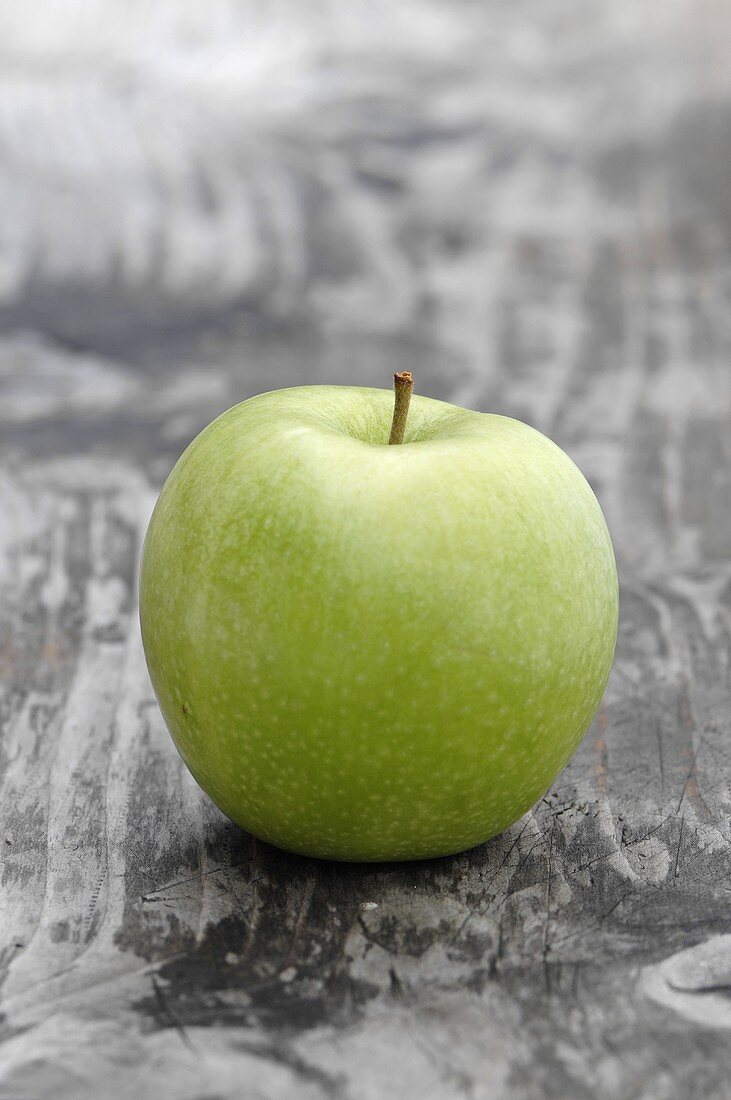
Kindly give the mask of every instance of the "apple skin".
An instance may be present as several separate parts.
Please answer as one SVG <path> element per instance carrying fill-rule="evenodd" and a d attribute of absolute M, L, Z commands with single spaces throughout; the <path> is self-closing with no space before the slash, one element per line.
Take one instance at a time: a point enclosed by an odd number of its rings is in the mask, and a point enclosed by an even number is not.
<path fill-rule="evenodd" d="M 329 859 L 369 861 L 418 859 L 455 853 L 485 841 L 513 823 L 543 794 L 576 749 L 601 700 L 612 663 L 617 631 L 618 585 L 612 545 L 599 504 L 581 472 L 555 444 L 524 423 L 414 396 L 403 445 L 387 446 L 394 397 L 386 390 L 314 385 L 266 393 L 231 408 L 205 429 L 184 452 L 161 491 L 144 544 L 139 611 L 147 663 L 161 710 L 177 748 L 196 780 L 228 817 L 257 836 L 288 850 Z"/>

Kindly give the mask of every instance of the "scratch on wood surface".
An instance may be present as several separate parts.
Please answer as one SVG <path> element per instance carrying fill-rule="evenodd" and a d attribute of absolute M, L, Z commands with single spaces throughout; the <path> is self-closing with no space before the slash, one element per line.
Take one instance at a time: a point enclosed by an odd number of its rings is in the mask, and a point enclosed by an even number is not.
<path fill-rule="evenodd" d="M 518 850 L 521 839 L 532 819 L 529 814 L 518 830 L 502 858 L 497 868 L 492 875 L 485 887 L 478 902 L 471 907 L 448 942 L 448 946 L 454 943 L 462 934 L 472 918 L 482 913 L 492 904 L 495 899 L 492 892 L 494 885 L 511 858 L 514 851 Z"/>
<path fill-rule="evenodd" d="M 662 737 L 659 722 L 655 721 L 655 730 L 658 754 L 658 760 L 661 788 L 661 792 L 664 793 L 665 789 L 665 782 Z"/>
<path fill-rule="evenodd" d="M 304 932 L 313 896 L 316 886 L 316 880 L 313 874 L 306 879 L 302 892 L 302 897 L 291 940 L 285 956 L 279 968 L 281 970 L 296 960 L 298 944 Z"/>
<path fill-rule="evenodd" d="M 547 992 L 550 992 L 550 974 L 548 964 L 548 954 L 550 949 L 549 932 L 551 913 L 551 888 L 553 869 L 553 847 L 556 822 L 554 817 L 551 823 L 547 861 L 544 907 L 545 911 L 542 940 L 542 954 L 544 978 Z"/>
<path fill-rule="evenodd" d="M 188 1035 L 184 1026 L 171 1009 L 167 1001 L 162 984 L 153 974 L 150 978 L 156 1001 L 163 1017 L 176 1031 L 179 1035 L 184 1045 L 190 1050 L 194 1050 L 195 1048 Z"/>
<path fill-rule="evenodd" d="M 247 928 L 246 938 L 241 951 L 242 962 L 248 960 L 253 952 L 262 912 L 263 905 L 259 885 L 259 873 L 258 868 L 259 860 L 258 841 L 253 835 L 250 840 L 251 848 L 250 870 L 252 885 L 252 893 L 250 913 Z M 229 871 L 229 888 L 233 893 L 234 887 L 231 881 Z"/>
<path fill-rule="evenodd" d="M 606 795 L 608 767 L 608 755 L 605 736 L 607 725 L 607 719 L 605 707 L 602 702 L 597 717 L 597 724 L 598 730 L 595 741 L 595 775 L 597 787 L 601 797 Z"/>
<path fill-rule="evenodd" d="M 685 815 L 683 814 L 680 818 L 680 822 L 675 860 L 673 874 L 676 879 L 679 875 L 679 865 L 685 822 Z"/>
<path fill-rule="evenodd" d="M 693 737 L 696 729 L 688 694 L 684 692 L 681 703 L 681 711 L 688 734 L 688 739 L 684 754 L 689 760 L 687 776 L 684 781 L 676 812 L 679 813 L 686 797 L 701 821 L 708 823 L 714 819 L 700 790 L 697 767 L 697 759 L 703 743 L 702 737 L 698 738 L 697 742 L 693 745 Z"/>

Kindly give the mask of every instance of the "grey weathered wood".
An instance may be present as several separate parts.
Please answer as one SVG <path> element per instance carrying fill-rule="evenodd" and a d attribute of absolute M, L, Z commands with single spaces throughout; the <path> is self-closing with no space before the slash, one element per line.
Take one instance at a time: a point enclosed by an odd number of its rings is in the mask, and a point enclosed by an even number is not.
<path fill-rule="evenodd" d="M 515 4 L 406 0 L 388 4 L 177 5 L 39 4 L 0 17 L 0 631 L 0 1097 L 4 1100 L 296 1098 L 644 1098 L 727 1097 L 731 1072 L 731 788 L 731 256 L 731 16 L 723 4 L 637 0 L 522 0 Z M 492 843 L 451 859 L 407 866 L 341 867 L 294 858 L 255 841 L 226 822 L 188 778 L 166 735 L 146 676 L 136 621 L 135 588 L 140 541 L 159 485 L 183 446 L 219 410 L 264 388 L 329 381 L 387 385 L 394 368 L 414 370 L 419 392 L 521 417 L 553 436 L 583 467 L 603 503 L 618 552 L 623 597 L 617 663 L 602 710 L 573 761 L 532 813 Z"/>

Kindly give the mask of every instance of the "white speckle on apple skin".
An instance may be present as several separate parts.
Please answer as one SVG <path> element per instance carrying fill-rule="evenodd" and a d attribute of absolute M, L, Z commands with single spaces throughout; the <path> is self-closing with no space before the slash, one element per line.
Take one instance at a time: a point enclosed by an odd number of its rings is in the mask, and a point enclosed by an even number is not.
<path fill-rule="evenodd" d="M 392 404 L 387 391 L 313 387 L 267 394 L 230 410 L 193 441 L 166 483 L 147 534 L 141 580 L 141 619 L 149 669 L 170 732 L 192 773 L 225 812 L 242 826 L 282 847 L 324 857 L 369 860 L 417 858 L 462 850 L 504 829 L 541 795 L 575 749 L 600 700 L 612 661 L 617 625 L 617 580 L 611 544 L 597 501 L 579 471 L 557 447 L 531 428 L 505 418 L 469 412 L 415 397 L 404 446 L 381 446 Z"/>

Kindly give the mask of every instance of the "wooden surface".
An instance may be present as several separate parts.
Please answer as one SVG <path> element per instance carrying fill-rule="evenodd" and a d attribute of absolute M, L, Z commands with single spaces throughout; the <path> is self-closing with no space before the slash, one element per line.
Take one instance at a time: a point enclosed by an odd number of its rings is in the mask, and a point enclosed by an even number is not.
<path fill-rule="evenodd" d="M 475 1100 L 728 1098 L 731 1073 L 731 688 L 731 16 L 721 0 L 523 0 L 252 4 L 191 0 L 151 5 L 0 3 L 0 670 L 0 1097 L 4 1100 L 320 1100 Z M 413 369 L 420 393 L 523 418 L 552 436 L 582 466 L 600 498 L 615 541 L 623 589 L 618 657 L 605 702 L 577 755 L 536 809 L 499 839 L 455 858 L 410 866 L 332 866 L 278 853 L 229 825 L 188 778 L 160 720 L 140 652 L 135 590 L 140 543 L 158 489 L 182 447 L 219 410 L 259 391 L 307 381 L 388 385 L 392 369 Z"/>

